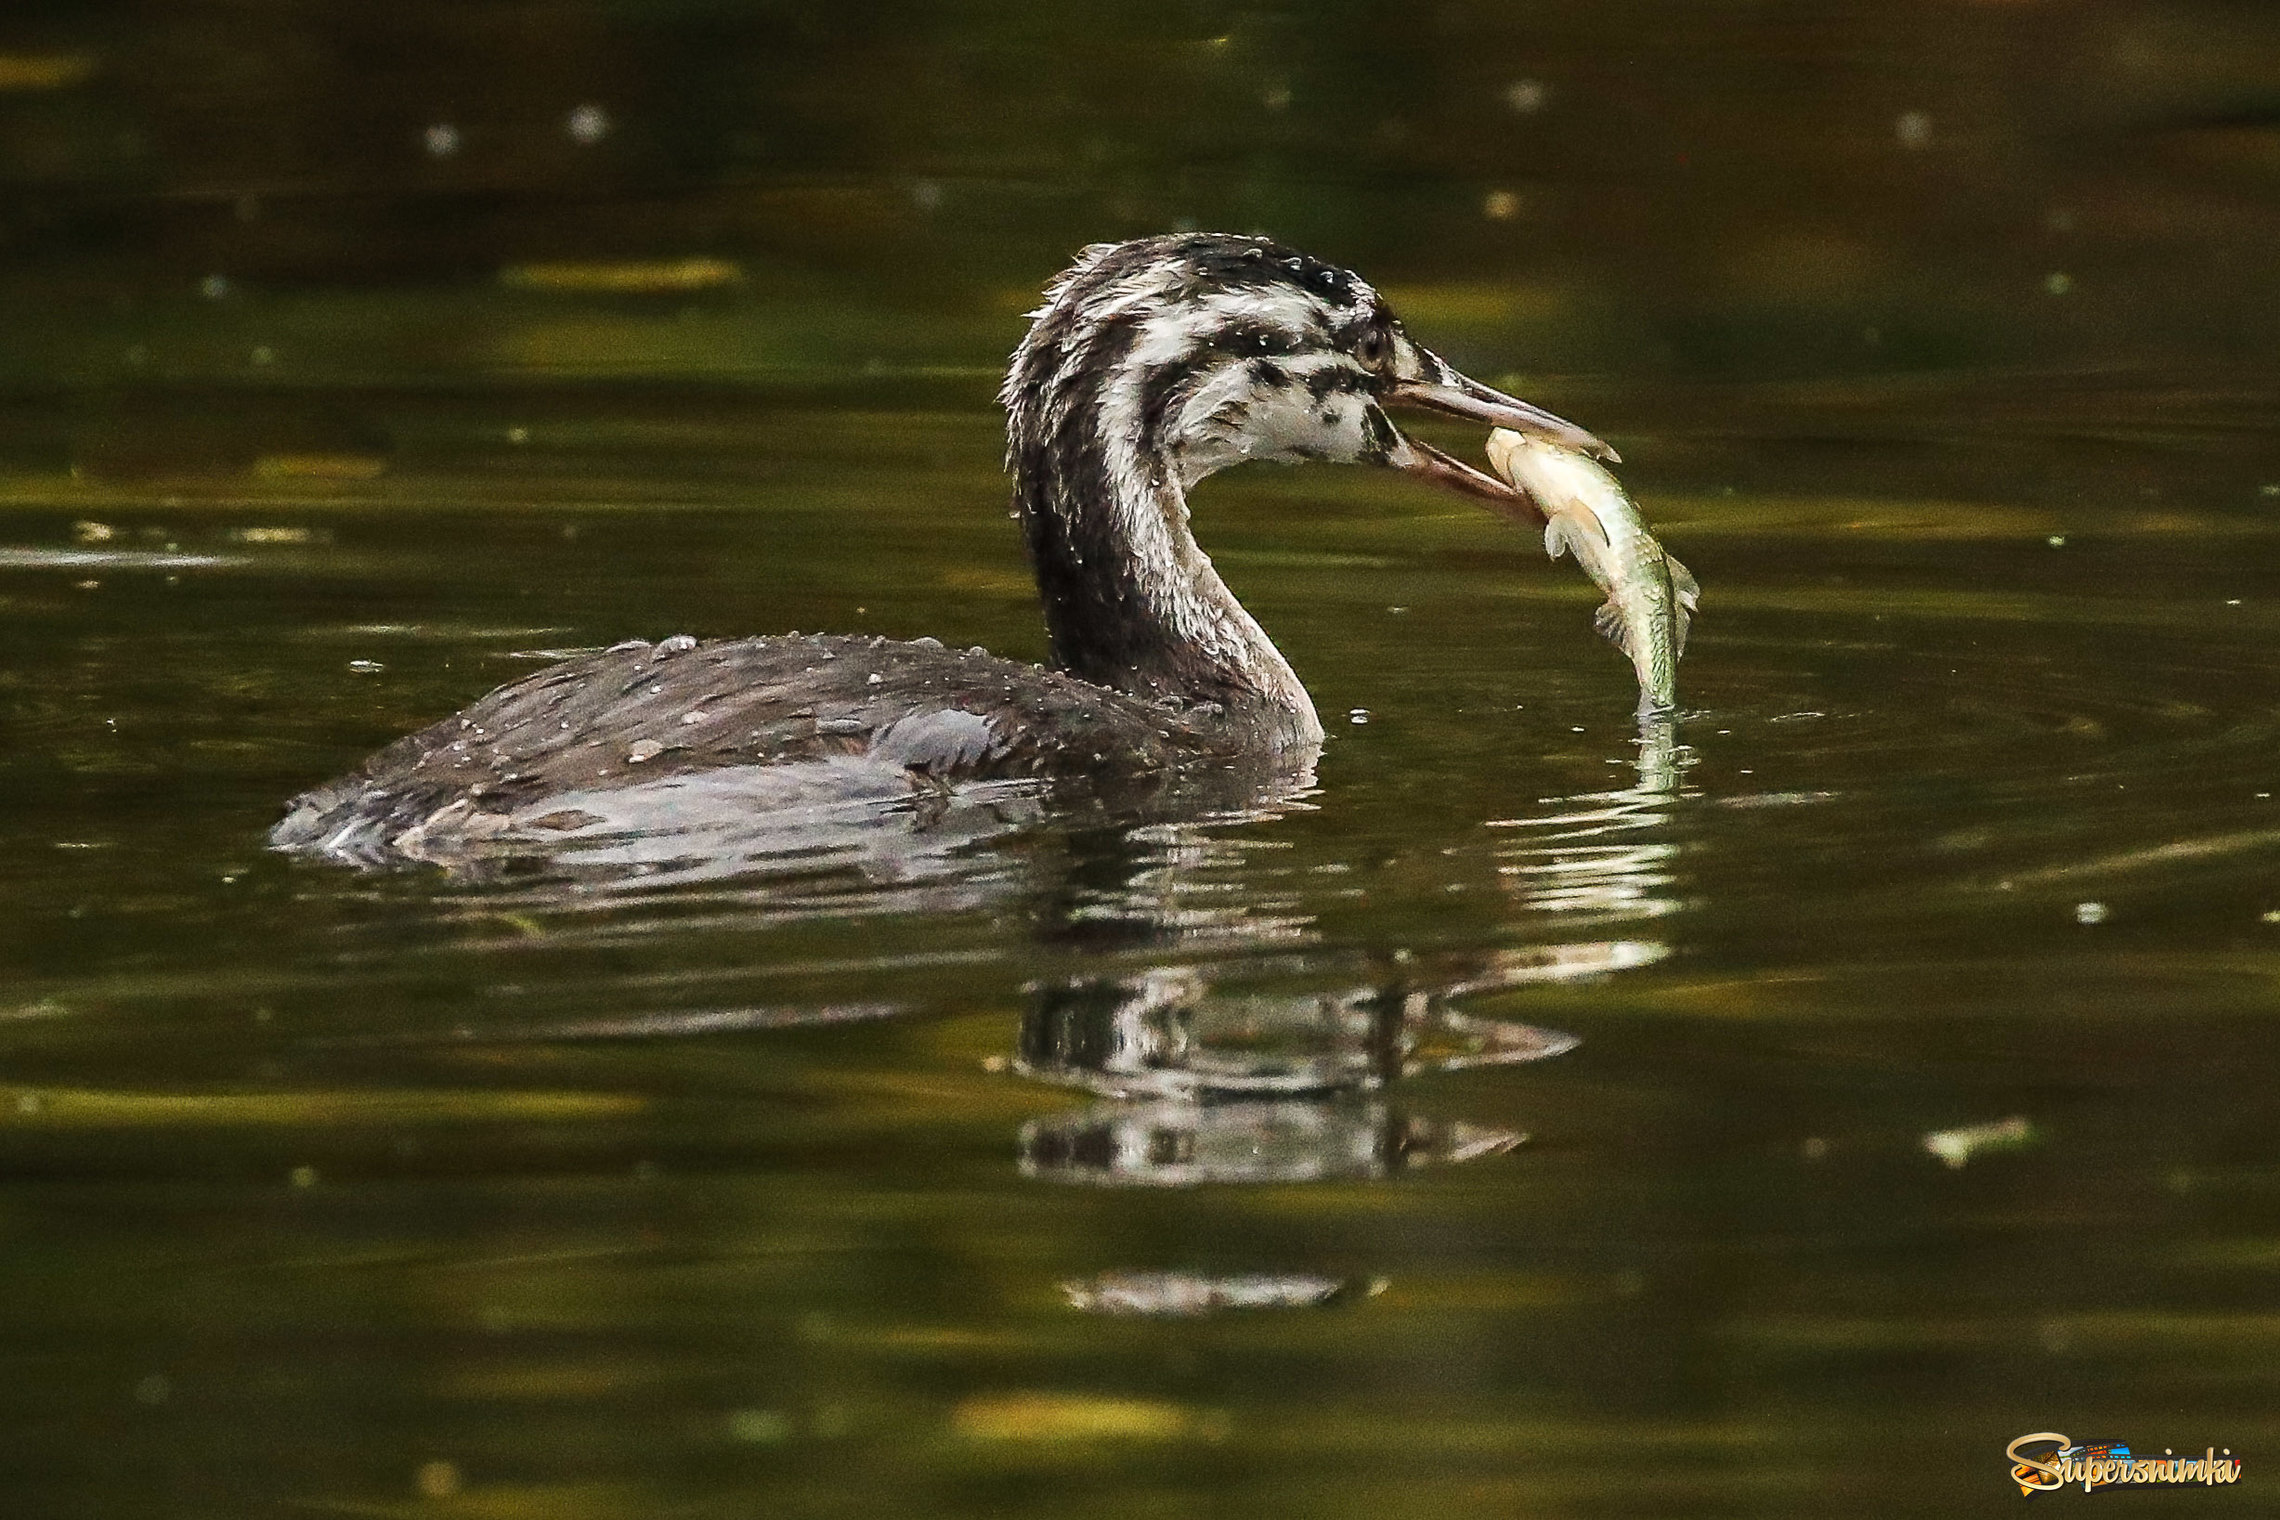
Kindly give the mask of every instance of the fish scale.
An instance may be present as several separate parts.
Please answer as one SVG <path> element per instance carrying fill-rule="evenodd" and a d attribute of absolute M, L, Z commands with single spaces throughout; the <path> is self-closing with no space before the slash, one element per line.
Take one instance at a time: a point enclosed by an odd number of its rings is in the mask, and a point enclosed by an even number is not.
<path fill-rule="evenodd" d="M 1514 488 L 1527 494 L 1545 514 L 1545 549 L 1554 560 L 1569 551 L 1609 599 L 1594 614 L 1595 627 L 1630 658 L 1640 689 L 1639 716 L 1667 715 L 1676 705 L 1676 673 L 1700 594 L 1696 578 L 1658 543 L 1612 474 L 1588 456 L 1500 428 L 1488 438 L 1489 460 Z"/>

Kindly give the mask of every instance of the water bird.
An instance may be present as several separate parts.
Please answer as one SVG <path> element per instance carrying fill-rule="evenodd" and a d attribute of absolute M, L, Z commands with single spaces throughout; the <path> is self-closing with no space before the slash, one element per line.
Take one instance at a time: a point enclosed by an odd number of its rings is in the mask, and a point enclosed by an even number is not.
<path fill-rule="evenodd" d="M 1541 525 L 1542 514 L 1522 491 L 1401 432 L 1386 408 L 1412 405 L 1613 459 L 1613 450 L 1573 424 L 1468 378 L 1412 339 L 1377 290 L 1351 271 L 1263 238 L 1197 232 L 1090 246 L 1049 287 L 1014 355 L 999 397 L 1007 415 L 1007 466 L 1049 633 L 1049 668 L 919 641 L 822 634 L 627 642 L 544 668 L 379 751 L 353 773 L 299 796 L 270 836 L 276 847 L 374 863 L 407 858 L 446 860 L 497 845 L 539 845 L 627 827 L 626 797 L 712 795 L 731 772 L 741 807 L 800 809 L 824 799 L 918 794 L 996 779 L 1164 775 L 1195 767 L 1305 773 L 1324 733 L 1299 677 L 1215 571 L 1190 530 L 1188 492 L 1212 473 L 1248 460 L 1366 463 L 1400 469 Z"/>

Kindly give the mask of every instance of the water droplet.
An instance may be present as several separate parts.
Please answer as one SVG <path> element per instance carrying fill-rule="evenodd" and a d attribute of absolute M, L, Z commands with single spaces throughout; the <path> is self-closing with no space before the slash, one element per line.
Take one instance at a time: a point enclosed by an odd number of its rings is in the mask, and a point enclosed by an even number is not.
<path fill-rule="evenodd" d="M 206 276 L 200 283 L 200 293 L 205 299 L 217 301 L 227 298 L 232 292 L 231 282 L 226 277 L 218 273 Z"/>
<path fill-rule="evenodd" d="M 1895 120 L 1894 129 L 1896 139 L 1901 146 L 1912 151 L 1919 151 L 1929 147 L 1932 139 L 1932 120 L 1928 113 L 1911 110 L 1900 114 Z"/>
<path fill-rule="evenodd" d="M 2058 297 L 2068 294 L 2073 287 L 2073 279 L 2065 272 L 2053 272 L 2046 277 L 2043 283 L 2043 289 L 2049 296 Z"/>
<path fill-rule="evenodd" d="M 456 126 L 447 122 L 440 122 L 428 126 L 423 133 L 423 147 L 432 158 L 447 158 L 455 155 L 462 147 L 462 134 Z"/>
<path fill-rule="evenodd" d="M 2046 538 L 2046 544 L 2050 547 L 2055 548 L 2064 547 L 2067 538 L 2063 535 L 2052 535 Z"/>
<path fill-rule="evenodd" d="M 171 1396 L 171 1382 L 165 1375 L 155 1373 L 143 1378 L 136 1384 L 133 1395 L 137 1403 L 150 1407 L 155 1407 L 165 1404 Z"/>
<path fill-rule="evenodd" d="M 416 1471 L 414 1477 L 414 1489 L 423 1497 L 433 1499 L 449 1498 L 459 1493 L 463 1485 L 463 1476 L 456 1464 L 443 1460 L 434 1460 L 422 1464 Z"/>
<path fill-rule="evenodd" d="M 2085 901 L 2075 904 L 2074 917 L 2079 924 L 2092 925 L 2106 921 L 2110 911 L 2105 903 L 2094 901 Z"/>
<path fill-rule="evenodd" d="M 314 1166 L 304 1164 L 293 1168 L 289 1175 L 290 1185 L 297 1189 L 311 1189 L 319 1182 L 319 1173 Z"/>
<path fill-rule="evenodd" d="M 1507 107 L 1516 113 L 1526 115 L 1538 113 L 1547 105 L 1550 97 L 1549 85 L 1540 80 L 1524 78 L 1510 83 L 1502 93 L 1502 98 Z"/>
<path fill-rule="evenodd" d="M 731 1412 L 728 1418 L 729 1435 L 737 1441 L 761 1445 L 775 1445 L 786 1441 L 791 1433 L 790 1421 L 783 1415 L 773 1410 L 742 1409 Z"/>
<path fill-rule="evenodd" d="M 571 139 L 583 146 L 591 146 L 598 143 L 611 132 L 613 123 L 605 110 L 597 104 L 585 103 L 572 110 L 566 120 L 565 129 Z"/>
<path fill-rule="evenodd" d="M 1506 221 L 1516 218 L 1522 209 L 1522 199 L 1518 194 L 1509 190 L 1500 189 L 1487 192 L 1483 201 L 1483 213 L 1489 220 Z"/>

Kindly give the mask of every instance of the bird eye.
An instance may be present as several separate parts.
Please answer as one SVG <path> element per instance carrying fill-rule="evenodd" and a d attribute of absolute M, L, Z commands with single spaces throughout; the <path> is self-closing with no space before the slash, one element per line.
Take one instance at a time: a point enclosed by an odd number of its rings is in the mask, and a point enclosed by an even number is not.
<path fill-rule="evenodd" d="M 1362 335 L 1355 347 L 1355 356 L 1364 367 L 1374 370 L 1382 369 L 1390 359 L 1392 346 L 1390 338 L 1384 329 L 1373 327 Z"/>

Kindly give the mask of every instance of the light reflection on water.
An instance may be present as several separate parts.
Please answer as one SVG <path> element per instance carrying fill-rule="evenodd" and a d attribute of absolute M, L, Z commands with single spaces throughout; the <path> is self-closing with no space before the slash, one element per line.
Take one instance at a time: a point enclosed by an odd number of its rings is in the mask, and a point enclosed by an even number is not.
<path fill-rule="evenodd" d="M 1500 871 L 1524 906 L 1544 912 L 1618 918 L 1652 918 L 1677 911 L 1681 904 L 1666 892 L 1675 884 L 1679 846 L 1667 838 L 1669 820 L 1684 795 L 1684 774 L 1695 762 L 1691 749 L 1677 742 L 1675 719 L 1643 719 L 1637 744 L 1636 781 L 1629 787 L 1550 800 L 1544 805 L 1557 810 L 1526 817 L 1489 820 L 1488 828 L 1512 831 L 1514 842 L 1500 849 Z M 1610 958 L 1622 964 L 1639 964 L 1664 952 L 1660 945 Z"/>
<path fill-rule="evenodd" d="M 0 35 L 0 170 L 9 180 L 0 390 L 0 1509 L 48 1520 L 316 1514 L 1037 1516 L 1956 1515 L 2005 1501 L 1999 1451 L 2023 1430 L 2280 1452 L 2269 1279 L 2280 1254 L 2272 989 L 2280 984 L 2280 596 L 2270 63 L 2280 12 L 2195 0 L 1926 5 L 905 9 L 400 3 L 385 7 L 22 7 Z M 924 819 L 902 798 L 766 821 L 724 794 L 666 820 L 611 810 L 555 859 L 369 875 L 275 859 L 260 844 L 282 800 L 554 652 L 672 634 L 837 629 L 1045 652 L 1006 505 L 991 387 L 1039 281 L 1083 242 L 1183 223 L 1268 229 L 1359 268 L 1452 360 L 1617 439 L 1626 483 L 1707 587 L 1675 731 L 1636 742 L 1628 675 L 1588 626 L 1589 589 L 1530 538 L 1367 471 L 1233 472 L 1197 494 L 1197 532 L 1339 724 L 1313 789 L 1146 816 L 984 793 Z"/>
<path fill-rule="evenodd" d="M 23 725 L 1 858 L 29 973 L 8 996 L 2 1120 L 23 1236 L 0 1314 L 27 1382 L 89 1416 L 162 1409 L 120 1437 L 131 1463 L 224 1452 L 243 1495 L 379 1504 L 436 1460 L 499 1500 L 525 1470 L 609 1513 L 628 1491 L 705 1506 L 847 1492 L 924 1514 L 954 1473 L 1015 1482 L 1042 1462 L 1193 1498 L 1222 1479 L 1136 1478 L 1127 1457 L 1243 1461 L 1269 1477 L 1266 1512 L 1318 1511 L 1325 1481 L 1390 1513 L 1464 1507 L 1451 1462 L 1619 1509 L 1645 1489 L 1699 1509 L 1773 1490 L 1725 1478 L 1736 1437 L 1815 1494 L 1872 1423 L 1975 1492 L 1977 1445 L 1951 1436 L 1961 1407 L 1997 1451 L 2017 1413 L 2129 1386 L 2257 1439 L 2266 1373 L 2216 1335 L 2246 1312 L 2268 1234 L 2260 1091 L 2272 751 L 2257 632 L 2175 614 L 2199 575 L 2237 577 L 2238 551 L 2142 536 L 2045 565 L 2089 596 L 2157 546 L 2167 567 L 2100 625 L 1978 615 L 2019 569 L 1937 535 L 1889 549 L 1881 573 L 1944 587 L 1940 604 L 1820 588 L 1825 550 L 1743 533 L 1748 498 L 1684 551 L 1709 588 L 1675 730 L 1629 728 L 1627 680 L 1533 546 L 1382 493 L 1348 516 L 1295 510 L 1355 485 L 1299 471 L 1200 501 L 1204 535 L 1297 547 L 1244 569 L 1242 588 L 1329 708 L 1369 707 L 1305 789 L 1155 815 L 994 796 L 921 820 L 899 799 L 788 842 L 736 807 L 581 837 L 558 860 L 375 874 L 269 858 L 259 843 L 282 798 L 526 665 L 530 628 L 568 646 L 694 629 L 870 625 L 1020 651 L 1037 635 L 1026 604 L 943 592 L 1006 562 L 1000 481 L 982 448 L 970 465 L 888 477 L 860 539 L 790 486 L 739 515 L 584 516 L 515 538 L 526 507 L 433 522 L 407 547 L 388 509 L 334 508 L 335 577 L 312 620 L 277 545 L 116 602 L 66 566 L 7 570 L 31 653 L 8 677 Z M 1922 1140 L 2018 1116 L 2038 1141 L 1944 1168 Z M 814 569 L 756 611 L 743 574 L 690 582 L 688 560 Z M 975 528 L 903 563 L 858 546 L 910 540 L 952 498 Z M 869 460 L 866 429 L 764 437 L 757 448 Z M 195 546 L 243 523 L 153 506 L 144 525 Z M 183 1306 L 160 1332 L 123 1310 L 155 1280 Z M 28 550 L 70 542 L 72 513 L 20 523 Z M 295 1381 L 289 1404 L 263 1393 L 256 1365 Z M 367 1477 L 295 1453 L 354 1451 Z"/>

